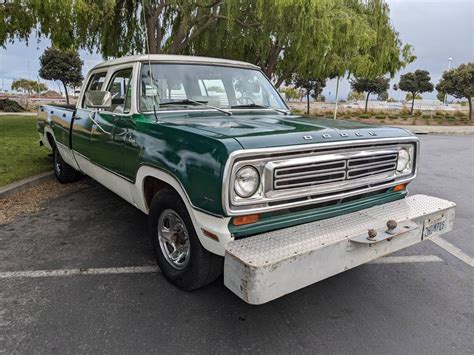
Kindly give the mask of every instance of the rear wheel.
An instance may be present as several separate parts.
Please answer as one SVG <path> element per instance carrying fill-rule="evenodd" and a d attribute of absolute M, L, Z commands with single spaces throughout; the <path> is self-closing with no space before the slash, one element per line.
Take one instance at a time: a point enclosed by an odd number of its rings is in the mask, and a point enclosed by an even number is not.
<path fill-rule="evenodd" d="M 76 181 L 80 179 L 81 175 L 80 173 L 65 162 L 61 156 L 59 151 L 55 145 L 53 148 L 53 154 L 54 172 L 57 179 L 60 183 L 67 183 Z"/>
<path fill-rule="evenodd" d="M 184 290 L 193 290 L 209 284 L 221 275 L 223 268 L 223 258 L 209 252 L 203 248 L 194 229 L 191 219 L 183 202 L 178 194 L 170 189 L 164 189 L 155 195 L 152 201 L 148 221 L 148 227 L 153 243 L 157 262 L 163 275 L 173 284 Z"/>

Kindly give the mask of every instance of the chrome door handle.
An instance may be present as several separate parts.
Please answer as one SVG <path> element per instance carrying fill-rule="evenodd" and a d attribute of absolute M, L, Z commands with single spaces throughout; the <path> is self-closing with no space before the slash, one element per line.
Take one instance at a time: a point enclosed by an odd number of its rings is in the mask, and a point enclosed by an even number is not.
<path fill-rule="evenodd" d="M 89 117 L 94 124 L 104 133 L 110 136 L 112 135 L 111 133 L 107 131 L 103 128 L 102 127 L 92 116 L 96 117 L 95 116 L 96 111 L 89 113 Z"/>
<path fill-rule="evenodd" d="M 128 132 L 125 138 L 125 140 L 133 146 L 136 147 L 137 145 L 136 140 L 133 138 L 134 136 L 132 132 Z"/>

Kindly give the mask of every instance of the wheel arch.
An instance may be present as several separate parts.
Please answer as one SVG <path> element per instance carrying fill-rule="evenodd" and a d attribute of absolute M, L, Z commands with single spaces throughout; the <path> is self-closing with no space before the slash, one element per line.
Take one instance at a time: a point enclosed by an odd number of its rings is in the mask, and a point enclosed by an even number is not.
<path fill-rule="evenodd" d="M 43 139 L 43 144 L 47 145 L 47 148 L 53 150 L 56 145 L 56 139 L 53 131 L 51 127 L 47 126 L 44 129 L 44 137 L 47 139 Z"/>
<path fill-rule="evenodd" d="M 142 165 L 139 169 L 136 175 L 135 186 L 137 194 L 135 201 L 138 208 L 148 215 L 151 201 L 154 195 L 161 189 L 166 187 L 171 188 L 179 195 L 185 205 L 202 246 L 210 252 L 223 256 L 225 251 L 225 246 L 232 238 L 227 226 L 229 222 L 229 218 L 225 217 L 213 216 L 207 213 L 200 211 L 194 207 L 190 199 L 183 186 L 175 176 L 168 172 L 156 167 L 147 165 Z M 218 236 L 217 240 L 212 239 L 204 234 L 203 230 L 209 231 L 214 235 Z"/>
<path fill-rule="evenodd" d="M 135 183 L 139 193 L 140 203 L 140 207 L 144 213 L 148 213 L 153 196 L 160 190 L 167 187 L 172 189 L 179 194 L 188 209 L 193 208 L 192 203 L 184 188 L 177 178 L 170 173 L 159 168 L 147 165 L 142 165 L 137 172 Z"/>

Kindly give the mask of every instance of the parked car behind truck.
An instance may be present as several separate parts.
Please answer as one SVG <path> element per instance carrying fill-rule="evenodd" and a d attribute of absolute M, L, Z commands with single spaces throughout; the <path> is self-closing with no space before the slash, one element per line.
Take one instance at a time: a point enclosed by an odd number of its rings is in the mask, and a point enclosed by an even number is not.
<path fill-rule="evenodd" d="M 55 175 L 61 183 L 75 181 L 85 173 L 148 215 L 148 229 L 153 241 L 157 262 L 164 276 L 175 285 L 186 290 L 196 289 L 213 281 L 224 271 L 224 284 L 248 303 L 261 304 L 343 271 L 451 230 L 453 225 L 455 209 L 454 203 L 433 197 L 418 195 L 407 197 L 407 186 L 415 177 L 419 162 L 419 140 L 404 129 L 328 119 L 305 118 L 293 115 L 275 89 L 258 67 L 247 63 L 211 58 L 164 55 L 140 55 L 111 60 L 94 67 L 87 76 L 76 106 L 69 108 L 46 105 L 39 108 L 37 127 L 43 144 L 53 150 Z"/>

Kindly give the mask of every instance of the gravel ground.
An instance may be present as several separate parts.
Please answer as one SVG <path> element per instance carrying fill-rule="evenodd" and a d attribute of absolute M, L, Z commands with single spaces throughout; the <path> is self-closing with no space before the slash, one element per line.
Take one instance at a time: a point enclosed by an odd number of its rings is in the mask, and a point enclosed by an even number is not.
<path fill-rule="evenodd" d="M 79 188 L 85 183 L 83 182 L 79 182 L 71 184 L 61 184 L 54 180 L 52 181 L 48 181 L 28 190 L 19 193 L 7 199 L 0 199 L 0 225 L 5 224 L 11 221 L 20 214 L 28 214 L 38 212 L 42 207 L 43 203 L 51 199 L 56 198 Z"/>

